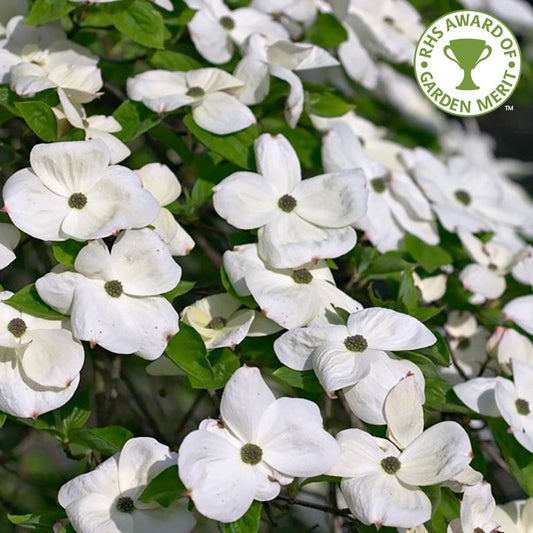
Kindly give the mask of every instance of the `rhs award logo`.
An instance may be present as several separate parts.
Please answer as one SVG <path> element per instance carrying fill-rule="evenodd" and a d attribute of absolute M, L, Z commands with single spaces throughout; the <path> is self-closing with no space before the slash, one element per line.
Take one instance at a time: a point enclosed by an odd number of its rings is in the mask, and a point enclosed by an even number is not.
<path fill-rule="evenodd" d="M 420 39 L 415 54 L 414 65 L 417 81 L 424 94 L 440 109 L 450 114 L 458 116 L 476 116 L 488 113 L 503 105 L 509 98 L 517 86 L 521 70 L 521 56 L 519 46 L 515 37 L 508 27 L 496 17 L 479 11 L 464 10 L 450 13 L 438 19 L 429 26 Z"/>

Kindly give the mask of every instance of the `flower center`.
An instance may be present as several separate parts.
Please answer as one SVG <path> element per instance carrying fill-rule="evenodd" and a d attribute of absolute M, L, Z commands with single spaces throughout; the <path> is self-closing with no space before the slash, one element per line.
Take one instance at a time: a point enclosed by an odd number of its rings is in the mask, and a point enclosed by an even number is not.
<path fill-rule="evenodd" d="M 307 269 L 303 268 L 295 270 L 294 270 L 291 277 L 296 283 L 301 284 L 310 284 L 313 278 L 312 274 Z"/>
<path fill-rule="evenodd" d="M 251 443 L 249 443 L 242 446 L 241 451 L 241 460 L 245 463 L 251 465 L 256 465 L 261 461 L 263 453 L 262 449 L 258 446 Z"/>
<path fill-rule="evenodd" d="M 384 192 L 386 188 L 386 184 L 385 179 L 381 178 L 373 178 L 370 183 L 373 189 L 376 193 L 380 193 L 380 194 Z"/>
<path fill-rule="evenodd" d="M 10 333 L 15 337 L 20 338 L 24 334 L 27 329 L 27 326 L 24 320 L 20 318 L 14 318 L 8 323 L 7 328 Z"/>
<path fill-rule="evenodd" d="M 473 531 L 473 533 L 485 533 L 485 530 L 479 527 L 476 527 Z"/>
<path fill-rule="evenodd" d="M 488 266 L 489 270 L 494 271 L 495 271 L 499 268 L 498 267 L 496 264 L 492 263 L 491 262 Z"/>
<path fill-rule="evenodd" d="M 381 461 L 381 465 L 383 469 L 386 473 L 391 475 L 396 473 L 400 468 L 401 466 L 401 462 L 397 459 L 399 458 L 392 456 L 390 456 L 385 458 Z"/>
<path fill-rule="evenodd" d="M 357 334 L 357 335 L 347 337 L 344 342 L 345 347 L 349 350 L 355 352 L 362 352 L 366 350 L 368 346 L 367 340 L 361 335 Z"/>
<path fill-rule="evenodd" d="M 454 194 L 455 198 L 462 204 L 466 206 L 468 206 L 471 202 L 471 197 L 469 193 L 467 191 L 463 190 L 456 190 Z"/>
<path fill-rule="evenodd" d="M 220 25 L 224 28 L 229 31 L 234 29 L 235 28 L 235 24 L 234 19 L 228 16 L 224 16 L 219 19 L 219 21 Z"/>
<path fill-rule="evenodd" d="M 207 325 L 207 328 L 216 330 L 220 330 L 224 328 L 227 322 L 225 318 L 218 316 L 214 317 L 213 317 Z"/>
<path fill-rule="evenodd" d="M 116 503 L 116 507 L 118 511 L 125 513 L 132 513 L 135 509 L 134 503 L 132 499 L 133 498 L 127 497 L 123 496 L 119 497 Z"/>
<path fill-rule="evenodd" d="M 121 296 L 123 292 L 123 287 L 121 282 L 117 280 L 110 280 L 112 281 L 108 281 L 104 284 L 104 288 L 108 295 L 114 298 L 117 298 Z"/>
<path fill-rule="evenodd" d="M 515 406 L 518 413 L 518 414 L 523 415 L 529 415 L 531 411 L 530 410 L 529 403 L 527 400 L 523 399 L 517 399 L 515 402 Z"/>
<path fill-rule="evenodd" d="M 82 209 L 87 203 L 87 197 L 82 193 L 78 192 L 71 195 L 68 201 L 68 204 L 70 208 L 77 209 Z"/>
<path fill-rule="evenodd" d="M 201 87 L 195 86 L 190 88 L 189 88 L 187 92 L 186 93 L 187 96 L 190 96 L 196 98 L 202 97 L 205 95 L 205 91 Z"/>
<path fill-rule="evenodd" d="M 296 207 L 297 203 L 296 199 L 293 197 L 287 194 L 283 195 L 278 201 L 278 207 L 283 211 L 288 213 L 292 211 Z"/>
<path fill-rule="evenodd" d="M 465 337 L 461 337 L 458 343 L 458 348 L 462 350 L 466 350 L 470 345 L 470 339 Z"/>

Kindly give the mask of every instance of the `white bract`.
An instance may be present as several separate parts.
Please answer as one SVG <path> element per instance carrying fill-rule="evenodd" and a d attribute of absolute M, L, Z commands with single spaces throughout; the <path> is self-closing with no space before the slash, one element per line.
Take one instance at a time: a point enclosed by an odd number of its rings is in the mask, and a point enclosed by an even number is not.
<path fill-rule="evenodd" d="M 0 37 L 5 37 L 7 22 L 8 24 L 9 20 L 18 15 L 26 15 L 28 11 L 28 6 L 26 2 L 22 2 L 19 0 L 4 0 L 0 5 Z"/>
<path fill-rule="evenodd" d="M 185 0 L 188 7 L 197 10 L 196 14 L 188 24 L 188 29 L 192 40 L 198 52 L 209 62 L 215 64 L 227 63 L 233 57 L 234 43 L 241 46 L 250 34 L 257 33 L 265 35 L 272 42 L 281 39 L 288 39 L 289 35 L 287 30 L 280 24 L 272 19 L 269 15 L 251 7 L 246 7 L 230 10 L 222 0 Z"/>
<path fill-rule="evenodd" d="M 155 198 L 142 188 L 141 180 L 133 171 L 121 166 L 109 166 L 110 156 L 107 146 L 100 140 L 36 144 L 30 154 L 31 168 L 21 169 L 9 178 L 3 188 L 4 209 L 18 228 L 32 236 L 43 240 L 62 241 L 70 238 L 81 241 L 105 237 L 122 229 L 144 227 L 157 217 L 159 206 Z"/>
<path fill-rule="evenodd" d="M 533 27 L 533 7 L 524 0 L 459 0 L 462 5 L 467 9 L 487 12 L 495 15 L 503 20 L 511 26 L 515 31 L 519 32 L 528 33 Z"/>
<path fill-rule="evenodd" d="M 20 233 L 12 224 L 0 223 L 0 269 L 4 268 L 14 261 L 16 257 L 14 251 L 18 244 L 20 239 Z"/>
<path fill-rule="evenodd" d="M 361 310 L 361 304 L 336 287 L 332 274 L 325 261 L 320 261 L 302 265 L 294 269 L 275 269 L 270 267 L 259 258 L 256 245 L 250 244 L 236 247 L 231 251 L 224 252 L 224 267 L 229 279 L 239 296 L 252 295 L 259 305 L 263 314 L 278 324 L 288 329 L 309 325 L 315 325 L 341 322 L 340 318 L 332 306 L 336 306 L 351 312 Z"/>
<path fill-rule="evenodd" d="M 533 295 L 528 295 L 513 299 L 503 307 L 502 312 L 505 319 L 510 319 L 523 329 L 529 334 L 533 335 Z"/>
<path fill-rule="evenodd" d="M 302 26 L 307 27 L 311 25 L 315 19 L 318 10 L 330 11 L 330 7 L 327 0 L 252 0 L 250 6 L 255 9 L 267 13 L 280 22 L 290 31 L 292 37 L 297 38 L 301 36 L 302 30 Z"/>
<path fill-rule="evenodd" d="M 155 4 L 164 9 L 171 12 L 174 8 L 171 0 L 150 0 Z M 98 4 L 108 3 L 113 2 L 120 1 L 118 0 L 69 0 L 70 2 L 77 3 Z"/>
<path fill-rule="evenodd" d="M 495 386 L 495 398 L 497 406 L 503 418 L 510 426 L 509 430 L 520 444 L 529 451 L 533 453 L 533 413 L 531 409 L 533 406 L 533 366 L 524 363 L 518 360 L 512 360 L 513 379 L 514 383 L 509 380 L 502 378 L 497 378 Z"/>
<path fill-rule="evenodd" d="M 37 418 L 40 414 L 56 409 L 70 400 L 79 383 L 79 374 L 84 362 L 84 351 L 81 343 L 73 339 L 71 331 L 65 329 L 61 320 L 51 320 L 39 318 L 18 311 L 4 302 L 0 302 L 0 410 L 11 415 L 26 418 Z M 4 292 L 0 294 L 1 301 L 9 298 L 13 293 Z"/>
<path fill-rule="evenodd" d="M 242 171 L 233 174 L 214 187 L 213 203 L 218 214 L 238 229 L 258 229 L 258 251 L 261 258 L 274 268 L 288 268 L 295 267 L 324 258 L 334 258 L 344 254 L 354 247 L 357 237 L 352 225 L 366 213 L 367 192 L 362 171 L 355 169 L 326 174 L 302 180 L 299 160 L 294 150 L 286 138 L 281 135 L 273 136 L 264 133 L 255 141 L 254 146 L 259 174 Z"/>
<path fill-rule="evenodd" d="M 420 291 L 420 295 L 423 302 L 430 303 L 441 299 L 445 295 L 447 282 L 447 274 L 440 274 L 433 276 L 422 278 L 415 272 L 413 272 L 413 280 L 416 288 Z"/>
<path fill-rule="evenodd" d="M 177 177 L 166 165 L 155 163 L 150 163 L 135 171 L 137 175 L 141 178 L 144 188 L 150 192 L 156 199 L 159 203 L 160 209 L 156 219 L 151 224 L 156 232 L 163 242 L 168 246 L 170 251 L 173 256 L 183 256 L 189 254 L 196 244 L 191 237 L 176 220 L 170 211 L 164 207 L 175 201 L 180 196 L 182 189 Z"/>
<path fill-rule="evenodd" d="M 494 515 L 494 519 L 499 523 L 504 533 L 530 533 L 533 529 L 533 497 L 526 500 L 516 500 L 496 507 Z"/>
<path fill-rule="evenodd" d="M 58 87 L 62 87 L 72 101 L 81 103 L 91 101 L 98 96 L 103 84 L 100 71 L 97 65 L 98 59 L 85 48 L 66 39 L 60 24 L 50 24 L 38 27 L 25 25 L 23 16 L 11 18 L 6 29 L 6 39 L 0 43 L 0 82 L 9 83 L 12 89 L 20 96 L 31 96 L 46 89 Z"/>
<path fill-rule="evenodd" d="M 132 100 L 141 101 L 149 108 L 159 114 L 186 106 L 192 106 L 192 117 L 199 126 L 213 133 L 221 135 L 232 133 L 244 129 L 256 122 L 254 115 L 238 98 L 244 86 L 242 81 L 220 69 L 212 68 L 204 68 L 185 72 L 180 72 L 161 70 L 150 70 L 137 75 L 127 80 L 127 93 Z"/>
<path fill-rule="evenodd" d="M 276 399 L 262 378 L 258 369 L 245 366 L 237 370 L 227 383 L 221 400 L 219 420 L 203 420 L 199 429 L 189 434 L 179 448 L 179 475 L 199 512 L 210 518 L 224 522 L 235 521 L 247 511 L 253 500 L 266 501 L 274 499 L 279 493 L 282 485 L 288 485 L 296 477 L 309 477 L 323 474 L 333 466 L 339 454 L 339 448 L 334 438 L 323 429 L 322 418 L 317 405 L 307 400 L 296 398 L 282 398 Z"/>
<path fill-rule="evenodd" d="M 57 91 L 60 99 L 61 107 L 52 109 L 60 122 L 64 118 L 74 127 L 85 130 L 85 140 L 96 139 L 100 139 L 107 145 L 110 155 L 110 164 L 114 165 L 120 162 L 129 156 L 131 152 L 125 144 L 112 134 L 121 131 L 122 127 L 116 119 L 110 116 L 98 115 L 87 117 L 85 110 L 81 104 L 76 104 L 71 102 L 63 89 L 59 88 Z"/>
<path fill-rule="evenodd" d="M 529 285 L 533 287 L 533 246 L 528 246 L 516 257 L 516 263 L 512 270 L 512 274 L 515 279 L 521 283 L 525 285 Z"/>
<path fill-rule="evenodd" d="M 460 272 L 459 277 L 465 288 L 473 293 L 471 301 L 477 303 L 482 303 L 487 299 L 496 299 L 502 295 L 506 287 L 505 275 L 509 272 L 514 261 L 514 254 L 507 247 L 492 240 L 484 242 L 467 231 L 459 229 L 458 234 L 467 252 L 476 263 L 468 265 Z"/>
<path fill-rule="evenodd" d="M 172 306 L 161 294 L 173 289 L 181 278 L 181 268 L 173 260 L 168 249 L 155 233 L 148 229 L 127 231 L 116 240 L 110 253 L 102 240 L 93 240 L 79 252 L 74 263 L 75 272 L 50 273 L 37 280 L 36 287 L 41 298 L 52 307 L 65 314 L 71 315 L 73 333 L 76 338 L 87 341 L 92 345 L 99 345 L 115 353 L 124 354 L 134 353 L 148 360 L 156 359 L 163 353 L 169 339 L 178 332 L 178 315 Z"/>
<path fill-rule="evenodd" d="M 182 310 L 182 321 L 193 327 L 201 336 L 208 350 L 224 347 L 229 347 L 233 348 L 245 338 L 255 317 L 255 311 L 248 309 L 239 309 L 242 305 L 239 300 L 225 293 L 212 295 L 199 300 Z"/>
<path fill-rule="evenodd" d="M 500 531 L 498 523 L 494 519 L 494 513 L 496 508 L 496 504 L 491 491 L 491 487 L 489 483 L 484 482 L 473 486 L 465 488 L 463 498 L 461 502 L 461 512 L 460 519 L 453 520 L 448 526 L 447 533 L 475 533 L 479 531 L 490 533 L 496 533 Z"/>
<path fill-rule="evenodd" d="M 487 349 L 492 355 L 496 355 L 499 364 L 510 374 L 510 369 L 511 359 L 516 359 L 533 366 L 533 344 L 528 337 L 524 336 L 514 329 L 497 326 L 487 344 Z"/>
<path fill-rule="evenodd" d="M 103 462 L 94 470 L 76 477 L 62 486 L 58 495 L 59 503 L 65 510 L 69 519 L 77 533 L 93 533 L 97 531 L 108 533 L 143 533 L 152 531 L 159 533 L 191 533 L 195 524 L 195 519 L 182 502 L 176 502 L 164 508 L 154 501 L 147 503 L 139 499 L 144 490 L 156 476 L 177 463 L 177 454 L 170 451 L 168 447 L 149 437 L 139 437 L 127 440 L 121 451 Z"/>
<path fill-rule="evenodd" d="M 314 370 L 320 382 L 328 394 L 334 396 L 335 391 L 354 385 L 369 373 L 371 364 L 379 351 L 412 350 L 429 346 L 436 342 L 435 336 L 418 320 L 408 315 L 384 308 L 372 308 L 358 311 L 349 316 L 346 326 L 338 325 L 292 329 L 274 342 L 274 350 L 282 363 L 296 370 Z"/>
<path fill-rule="evenodd" d="M 389 440 L 375 437 L 359 429 L 342 430 L 336 437 L 341 447 L 341 454 L 337 463 L 328 474 L 342 477 L 341 490 L 352 513 L 365 524 L 373 524 L 379 529 L 382 525 L 407 528 L 421 525 L 431 518 L 431 502 L 419 487 L 439 484 L 452 478 L 464 470 L 472 460 L 472 451 L 468 435 L 460 425 L 454 422 L 441 422 L 423 431 L 423 416 L 418 387 L 413 375 L 408 375 L 389 392 L 383 409 L 388 428 Z"/>
<path fill-rule="evenodd" d="M 399 243 L 406 233 L 415 235 L 429 244 L 437 244 L 439 239 L 432 211 L 428 202 L 409 176 L 400 170 L 385 167 L 380 161 L 367 154 L 353 127 L 345 122 L 339 121 L 334 123 L 323 138 L 322 155 L 325 169 L 330 172 L 338 172 L 348 169 L 359 168 L 363 170 L 368 189 L 368 206 L 366 214 L 355 222 L 355 226 L 365 231 L 366 235 L 381 252 L 398 249 Z"/>
<path fill-rule="evenodd" d="M 268 39 L 264 35 L 258 34 L 252 34 L 246 44 L 246 53 L 235 69 L 234 75 L 245 83 L 245 87 L 239 99 L 247 105 L 258 104 L 264 100 L 270 90 L 270 75 L 286 81 L 290 86 L 290 91 L 285 104 L 285 117 L 290 127 L 295 128 L 303 110 L 304 100 L 304 93 L 302 81 L 292 72 L 338 65 L 338 61 L 322 48 L 306 43 L 293 43 L 289 41 L 281 40 L 269 45 Z"/>

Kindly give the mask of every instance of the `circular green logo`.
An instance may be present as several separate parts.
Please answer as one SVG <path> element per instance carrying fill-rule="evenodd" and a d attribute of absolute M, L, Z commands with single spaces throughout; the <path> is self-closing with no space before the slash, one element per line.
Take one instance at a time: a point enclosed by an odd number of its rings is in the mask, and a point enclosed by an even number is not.
<path fill-rule="evenodd" d="M 502 21 L 492 15 L 482 12 L 470 10 L 463 10 L 450 13 L 434 21 L 420 37 L 415 53 L 414 64 L 415 73 L 419 86 L 428 99 L 441 110 L 453 115 L 467 117 L 483 115 L 496 109 L 507 101 L 517 86 L 521 71 L 521 53 L 516 37 Z"/>

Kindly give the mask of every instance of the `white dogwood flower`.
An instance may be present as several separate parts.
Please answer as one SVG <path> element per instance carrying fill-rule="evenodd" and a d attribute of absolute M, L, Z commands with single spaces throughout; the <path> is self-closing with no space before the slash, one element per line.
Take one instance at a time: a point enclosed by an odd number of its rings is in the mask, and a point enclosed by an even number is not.
<path fill-rule="evenodd" d="M 487 351 L 497 357 L 498 363 L 511 375 L 510 365 L 512 359 L 517 359 L 528 364 L 533 365 L 533 343 L 525 336 L 514 329 L 497 326 L 487 344 Z"/>
<path fill-rule="evenodd" d="M 461 504 L 461 510 L 460 519 L 454 519 L 448 526 L 447 533 L 469 533 L 481 531 L 489 533 L 495 533 L 499 531 L 499 523 L 494 520 L 494 514 L 496 507 L 495 499 L 492 494 L 490 483 L 484 482 L 465 488 Z"/>
<path fill-rule="evenodd" d="M 208 350 L 224 347 L 234 347 L 245 338 L 255 317 L 255 311 L 248 309 L 238 309 L 242 306 L 241 301 L 226 293 L 207 296 L 182 310 L 182 321 L 193 327 L 202 337 Z"/>
<path fill-rule="evenodd" d="M 189 7 L 196 10 L 196 14 L 188 24 L 188 29 L 192 40 L 198 52 L 209 62 L 215 64 L 226 63 L 233 57 L 234 43 L 240 46 L 248 36 L 254 33 L 260 33 L 268 37 L 271 42 L 281 39 L 288 39 L 289 35 L 286 29 L 279 23 L 273 20 L 269 15 L 251 7 L 246 7 L 230 10 L 222 0 L 184 0 Z"/>
<path fill-rule="evenodd" d="M 265 36 L 261 34 L 252 34 L 248 40 L 245 47 L 246 53 L 236 67 L 234 75 L 245 83 L 244 91 L 240 96 L 240 100 L 248 105 L 258 104 L 264 100 L 270 90 L 270 75 L 286 81 L 290 86 L 290 91 L 285 104 L 285 117 L 290 127 L 295 128 L 303 110 L 304 100 L 304 92 L 301 79 L 292 72 L 338 65 L 338 61 L 323 49 L 308 43 L 294 43 L 280 39 L 271 45 Z"/>
<path fill-rule="evenodd" d="M 369 373 L 371 364 L 379 351 L 412 350 L 429 346 L 436 342 L 435 336 L 418 320 L 408 315 L 384 308 L 371 308 L 358 311 L 349 316 L 346 326 L 338 325 L 292 329 L 276 340 L 274 346 L 275 353 L 282 363 L 296 370 L 307 370 L 313 368 L 321 384 L 329 395 L 334 395 L 337 390 L 354 385 Z"/>
<path fill-rule="evenodd" d="M 99 345 L 115 353 L 124 354 L 134 353 L 145 359 L 154 360 L 162 354 L 169 339 L 178 332 L 178 315 L 172 306 L 161 294 L 173 289 L 181 278 L 181 268 L 173 260 L 168 249 L 155 233 L 148 229 L 127 231 L 116 240 L 110 252 L 102 240 L 91 241 L 78 253 L 74 265 L 75 272 L 49 273 L 36 281 L 37 292 L 45 302 L 62 313 L 71 315 L 73 333 L 76 338 L 87 341 L 92 345 Z"/>
<path fill-rule="evenodd" d="M 329 172 L 338 172 L 348 169 L 359 168 L 363 170 L 368 189 L 368 206 L 366 214 L 355 222 L 355 226 L 365 231 L 365 233 L 381 252 L 398 249 L 401 240 L 405 234 L 413 234 L 429 244 L 437 244 L 439 239 L 433 214 L 429 203 L 408 175 L 404 172 L 393 167 L 388 168 L 379 160 L 368 154 L 352 125 L 342 121 L 335 121 L 323 138 L 322 153 L 324 168 Z"/>
<path fill-rule="evenodd" d="M 159 203 L 160 207 L 159 213 L 157 217 L 151 224 L 163 242 L 168 246 L 170 251 L 173 256 L 183 256 L 189 254 L 196 244 L 191 237 L 176 220 L 170 211 L 164 207 L 175 201 L 180 196 L 182 189 L 177 176 L 165 165 L 158 163 L 150 163 L 135 171 L 137 175 L 141 178 L 144 188 L 150 192 L 156 199 Z"/>
<path fill-rule="evenodd" d="M 515 279 L 521 283 L 525 285 L 529 285 L 533 287 L 533 246 L 527 246 L 516 258 L 516 263 L 512 270 L 512 274 Z"/>
<path fill-rule="evenodd" d="M 337 459 L 339 448 L 333 437 L 323 429 L 323 422 L 317 405 L 307 400 L 296 398 L 282 398 L 276 399 L 262 378 L 258 369 L 245 366 L 237 370 L 227 383 L 221 400 L 219 421 L 207 419 L 202 422 L 199 429 L 189 434 L 182 443 L 179 450 L 179 475 L 199 512 L 208 517 L 223 522 L 235 521 L 247 511 L 253 500 L 266 501 L 274 499 L 279 493 L 282 485 L 287 485 L 296 477 L 308 477 L 323 474 L 331 468 Z"/>
<path fill-rule="evenodd" d="M 100 139 L 89 141 L 61 142 L 35 145 L 30 154 L 31 168 L 19 170 L 8 179 L 3 188 L 4 209 L 18 228 L 32 236 L 43 240 L 62 241 L 70 238 L 82 241 L 105 237 L 119 230 L 146 226 L 156 218 L 159 206 L 155 198 L 142 188 L 141 180 L 130 170 L 121 166 L 109 166 L 110 151 Z"/>
<path fill-rule="evenodd" d="M 518 360 L 512 359 L 513 381 L 498 377 L 495 386 L 495 398 L 498 409 L 504 419 L 510 426 L 509 430 L 520 444 L 529 451 L 533 453 L 533 413 L 531 409 L 533 408 L 533 366 L 522 362 Z"/>
<path fill-rule="evenodd" d="M 0 269 L 4 268 L 14 261 L 16 257 L 13 250 L 17 247 L 20 239 L 20 232 L 13 225 L 5 223 L 0 223 Z"/>
<path fill-rule="evenodd" d="M 465 288 L 473 293 L 473 301 L 481 303 L 488 299 L 496 299 L 502 295 L 506 287 L 505 275 L 508 274 L 514 261 L 514 254 L 504 245 L 492 240 L 483 242 L 468 231 L 459 229 L 458 234 L 467 252 L 476 263 L 467 265 L 460 273 L 459 277 Z"/>
<path fill-rule="evenodd" d="M 214 187 L 213 203 L 218 214 L 232 225 L 240 229 L 258 228 L 258 253 L 264 261 L 275 268 L 288 268 L 295 267 L 324 258 L 334 258 L 344 254 L 355 246 L 357 235 L 351 225 L 365 214 L 367 193 L 362 172 L 356 169 L 326 174 L 302 180 L 299 160 L 294 150 L 286 138 L 281 135 L 273 136 L 264 133 L 255 141 L 254 146 L 259 173 L 239 172 L 232 174 Z"/>
<path fill-rule="evenodd" d="M 82 103 L 91 101 L 98 96 L 103 84 L 100 71 L 97 65 L 98 59 L 85 48 L 66 39 L 64 32 L 58 23 L 35 27 L 25 25 L 23 16 L 11 18 L 6 29 L 6 39 L 0 43 L 0 82 L 9 83 L 12 89 L 20 96 L 31 96 L 46 89 L 58 87 L 62 87 L 72 101 Z"/>
<path fill-rule="evenodd" d="M 59 503 L 65 510 L 72 525 L 78 533 L 91 533 L 98 531 L 109 533 L 130 533 L 156 531 L 160 533 L 190 533 L 193 529 L 196 521 L 183 503 L 178 501 L 165 508 L 155 502 L 143 503 L 139 498 L 150 482 L 159 474 L 177 463 L 177 454 L 170 451 L 168 447 L 149 437 L 140 437 L 127 440 L 121 451 L 98 465 L 95 470 L 81 475 L 69 481 L 61 487 L 58 496 Z"/>
<path fill-rule="evenodd" d="M 110 155 L 110 164 L 114 165 L 120 162 L 129 156 L 131 152 L 125 144 L 112 134 L 122 130 L 120 123 L 114 118 L 110 116 L 98 115 L 87 117 L 86 111 L 81 104 L 76 104 L 71 102 L 63 89 L 59 88 L 57 89 L 61 105 L 59 108 L 54 108 L 53 110 L 59 120 L 66 119 L 73 127 L 85 130 L 85 140 L 96 139 L 100 139 L 107 145 Z"/>
<path fill-rule="evenodd" d="M 254 114 L 237 98 L 244 86 L 243 82 L 222 70 L 214 68 L 205 68 L 184 72 L 180 72 L 161 70 L 150 70 L 137 75 L 127 80 L 127 93 L 132 100 L 141 101 L 150 109 L 157 113 L 161 113 L 174 110 L 186 106 L 191 106 L 193 119 L 201 127 L 213 133 L 221 135 L 232 133 L 244 129 L 256 122 Z"/>
<path fill-rule="evenodd" d="M 263 314 L 278 324 L 288 329 L 309 325 L 315 325 L 331 323 L 340 323 L 340 318 L 332 306 L 336 306 L 351 312 L 360 310 L 362 306 L 335 286 L 334 279 L 325 261 L 320 261 L 302 265 L 294 269 L 272 269 L 258 257 L 257 244 L 236 246 L 232 251 L 225 252 L 223 259 L 224 267 L 233 286 L 239 296 L 252 295 L 261 308 Z"/>
<path fill-rule="evenodd" d="M 79 374 L 84 362 L 84 351 L 81 343 L 73 339 L 71 332 L 64 328 L 62 321 L 38 318 L 18 311 L 4 302 L 0 301 L 0 410 L 11 415 L 26 418 L 36 418 L 41 414 L 55 409 L 66 403 L 73 395 L 79 383 Z M 5 291 L 0 294 L 0 300 L 8 299 L 13 293 Z"/>
<path fill-rule="evenodd" d="M 517 500 L 509 502 L 503 505 L 498 505 L 495 510 L 494 515 L 494 519 L 498 522 L 505 533 L 528 533 L 533 530 L 533 497 L 526 500 Z"/>
<path fill-rule="evenodd" d="M 472 460 L 472 450 L 468 435 L 457 422 L 441 422 L 423 431 L 423 413 L 414 376 L 408 376 L 390 391 L 385 402 L 384 412 L 388 427 L 389 440 L 375 437 L 359 429 L 342 430 L 336 437 L 341 447 L 341 454 L 337 463 L 327 474 L 342 477 L 341 490 L 352 513 L 365 524 L 373 524 L 379 529 L 382 525 L 407 528 L 419 526 L 431 518 L 431 502 L 419 487 L 437 484 L 452 478 L 464 470 Z"/>

